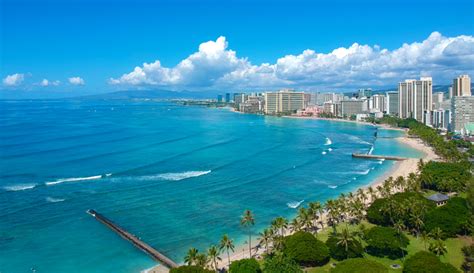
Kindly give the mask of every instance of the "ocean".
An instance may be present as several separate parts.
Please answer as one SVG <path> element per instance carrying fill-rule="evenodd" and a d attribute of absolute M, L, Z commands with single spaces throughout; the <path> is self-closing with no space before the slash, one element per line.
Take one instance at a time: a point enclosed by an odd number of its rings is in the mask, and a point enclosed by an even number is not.
<path fill-rule="evenodd" d="M 403 132 L 378 129 L 378 139 L 374 139 L 375 127 L 353 123 L 315 120 L 283 118 L 235 113 L 230 110 L 177 105 L 173 103 L 148 101 L 33 100 L 29 101 L 0 101 L 0 273 L 30 272 L 139 272 L 156 264 L 153 260 L 87 214 L 86 210 L 93 208 L 176 261 L 181 262 L 188 248 L 195 247 L 203 251 L 212 244 L 217 244 L 223 234 L 228 234 L 238 245 L 245 242 L 247 233 L 238 225 L 244 209 L 251 209 L 256 218 L 255 233 L 265 227 L 277 216 L 292 217 L 296 212 L 296 206 L 311 201 L 323 201 L 366 185 L 389 170 L 394 162 L 351 158 L 351 153 L 366 153 L 421 157 L 421 152 L 404 146 L 395 140 Z"/>

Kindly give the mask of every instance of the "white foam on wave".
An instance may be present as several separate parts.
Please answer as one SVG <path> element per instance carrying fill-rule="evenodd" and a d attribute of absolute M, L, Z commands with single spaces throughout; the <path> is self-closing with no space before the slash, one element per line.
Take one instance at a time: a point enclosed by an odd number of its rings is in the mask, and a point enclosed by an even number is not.
<path fill-rule="evenodd" d="M 332 148 L 328 148 L 328 151 L 333 151 L 333 149 Z"/>
<path fill-rule="evenodd" d="M 9 191 L 20 191 L 32 189 L 36 187 L 38 185 L 36 184 L 18 184 L 20 185 L 15 185 L 7 186 L 3 187 L 4 190 Z"/>
<path fill-rule="evenodd" d="M 357 143 L 361 144 L 372 145 L 372 143 L 370 143 L 361 139 L 361 138 L 351 135 L 350 134 L 349 139 Z"/>
<path fill-rule="evenodd" d="M 302 201 L 297 202 L 299 201 L 288 202 L 287 205 L 289 208 L 293 208 L 294 209 L 299 207 L 304 201 L 305 200 L 300 200 Z"/>
<path fill-rule="evenodd" d="M 206 170 L 208 171 L 190 171 L 178 173 L 165 173 L 154 176 L 153 177 L 160 179 L 174 181 L 178 181 L 190 178 L 197 177 L 211 173 L 211 170 Z"/>
<path fill-rule="evenodd" d="M 336 185 L 328 185 L 328 188 L 335 189 L 339 186 Z"/>
<path fill-rule="evenodd" d="M 328 152 L 324 151 L 323 150 L 322 155 L 326 155 L 327 153 Z"/>
<path fill-rule="evenodd" d="M 371 155 L 374 149 L 374 145 L 373 144 L 368 152 L 369 155 Z"/>
<path fill-rule="evenodd" d="M 62 202 L 66 200 L 65 199 L 57 198 L 50 197 L 46 197 L 46 201 L 52 203 Z"/>
<path fill-rule="evenodd" d="M 331 145 L 332 144 L 332 140 L 331 139 L 326 137 L 326 141 L 324 145 Z"/>
<path fill-rule="evenodd" d="M 63 183 L 68 182 L 77 182 L 84 181 L 102 179 L 100 178 L 108 177 L 112 175 L 111 173 L 103 175 L 98 175 L 86 177 L 81 177 L 65 178 L 57 179 L 59 180 L 45 182 L 45 185 L 49 186 Z"/>

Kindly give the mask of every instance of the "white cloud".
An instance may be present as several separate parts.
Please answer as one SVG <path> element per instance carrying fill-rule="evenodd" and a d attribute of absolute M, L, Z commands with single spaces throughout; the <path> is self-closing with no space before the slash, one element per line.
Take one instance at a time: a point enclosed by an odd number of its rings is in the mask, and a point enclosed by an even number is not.
<path fill-rule="evenodd" d="M 84 85 L 85 83 L 85 81 L 80 77 L 70 77 L 72 78 L 68 78 L 69 83 L 73 85 Z"/>
<path fill-rule="evenodd" d="M 39 85 L 44 87 L 51 86 L 57 86 L 61 83 L 60 82 L 56 80 L 57 81 L 50 81 L 47 79 L 43 79 L 39 84 Z"/>
<path fill-rule="evenodd" d="M 391 85 L 406 78 L 411 78 L 423 75 L 431 75 L 437 84 L 449 80 L 461 73 L 474 74 L 474 37 L 470 36 L 445 37 L 438 32 L 434 32 L 422 42 L 406 43 L 394 50 L 383 49 L 377 45 L 372 46 L 355 43 L 348 47 L 341 47 L 326 53 L 320 53 L 310 49 L 304 50 L 300 55 L 288 55 L 280 58 L 273 64 L 254 65 L 246 58 L 239 58 L 235 51 L 228 49 L 228 44 L 225 37 L 220 37 L 215 41 L 209 41 L 201 44 L 198 51 L 192 54 L 175 66 L 170 68 L 162 66 L 159 60 L 152 63 L 145 63 L 140 67 L 136 67 L 133 71 L 118 78 L 111 78 L 108 83 L 139 86 L 144 85 L 150 85 L 174 87 L 203 88 L 222 87 L 239 88 L 252 87 L 257 88 L 290 86 L 297 87 L 329 87 L 380 86 Z"/>
<path fill-rule="evenodd" d="M 23 74 L 15 73 L 17 74 L 7 75 L 3 80 L 3 84 L 7 86 L 16 86 L 22 83 L 24 79 L 24 74 Z"/>

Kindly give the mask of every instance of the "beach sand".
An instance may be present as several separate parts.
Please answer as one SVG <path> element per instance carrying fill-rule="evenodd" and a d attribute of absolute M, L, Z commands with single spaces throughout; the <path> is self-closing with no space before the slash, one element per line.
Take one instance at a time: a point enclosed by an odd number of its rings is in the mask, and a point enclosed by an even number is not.
<path fill-rule="evenodd" d="M 420 158 L 410 158 L 405 160 L 396 162 L 392 168 L 383 175 L 379 177 L 364 188 L 371 186 L 374 188 L 382 184 L 389 177 L 397 178 L 399 176 L 408 176 L 411 172 L 416 173 L 418 164 Z M 410 138 L 406 136 L 396 138 L 396 140 L 404 144 L 420 151 L 425 155 L 421 158 L 425 163 L 431 160 L 435 161 L 439 161 L 440 159 L 434 152 L 432 148 L 424 143 L 423 141 L 417 138 Z M 231 262 L 237 260 L 249 257 L 248 245 L 237 245 L 234 252 L 230 255 Z M 227 267 L 228 263 L 227 256 L 223 254 L 221 257 L 222 260 L 217 264 L 219 268 Z M 262 255 L 264 252 L 264 248 L 257 250 L 252 250 L 252 255 Z M 398 128 L 393 128 L 388 126 L 384 126 L 376 125 L 385 129 L 401 130 L 406 131 Z M 253 246 L 257 244 L 258 238 L 253 237 L 252 242 Z M 326 215 L 322 215 L 322 219 L 326 224 L 327 227 Z M 149 271 L 147 272 L 159 273 L 166 272 L 168 271 Z M 288 229 L 285 234 L 292 234 Z M 337 121 L 345 121 L 343 120 L 334 120 Z M 370 203 L 369 199 L 366 203 Z M 159 270 L 163 270 L 162 266 Z M 154 270 L 158 267 L 149 270 Z M 308 118 L 307 116 L 302 118 Z M 352 120 L 347 122 L 353 122 Z M 366 122 L 361 124 L 367 124 Z"/>

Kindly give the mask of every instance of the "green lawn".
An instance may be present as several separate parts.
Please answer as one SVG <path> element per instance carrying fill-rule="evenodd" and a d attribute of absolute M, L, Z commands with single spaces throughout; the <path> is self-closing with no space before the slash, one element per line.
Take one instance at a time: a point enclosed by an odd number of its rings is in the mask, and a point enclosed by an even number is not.
<path fill-rule="evenodd" d="M 466 239 L 460 238 L 450 238 L 445 241 L 448 251 L 446 255 L 441 257 L 441 261 L 444 262 L 450 263 L 459 269 L 465 259 L 461 251 L 462 247 L 468 244 Z M 407 248 L 407 257 L 411 256 L 420 251 L 425 250 L 424 242 L 421 239 L 409 234 L 406 234 L 410 241 L 410 242 Z M 365 253 L 364 257 L 371 260 L 378 262 L 384 265 L 388 268 L 390 273 L 402 272 L 402 269 L 391 269 L 389 265 L 396 264 L 403 265 L 403 261 L 401 259 L 393 260 L 386 258 L 375 257 Z M 308 268 L 305 272 L 312 273 L 331 272 L 331 263 L 337 263 L 338 261 L 332 259 L 329 263 L 322 267 Z M 317 235 L 319 240 L 326 241 L 332 231 L 332 229 L 327 228 Z M 366 227 L 368 229 L 374 226 L 374 225 L 365 221 L 363 223 Z M 348 225 L 349 230 L 353 231 L 358 229 L 358 226 Z M 346 226 L 344 223 L 336 228 L 339 230 Z M 426 250 L 430 246 L 428 242 L 426 244 Z"/>

